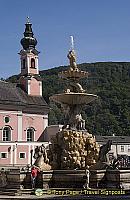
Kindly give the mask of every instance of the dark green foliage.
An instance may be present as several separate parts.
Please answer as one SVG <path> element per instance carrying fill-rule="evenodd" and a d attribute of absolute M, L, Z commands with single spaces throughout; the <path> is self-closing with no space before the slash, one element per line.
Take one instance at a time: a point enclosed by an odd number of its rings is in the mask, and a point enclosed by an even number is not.
<path fill-rule="evenodd" d="M 18 81 L 20 77 L 20 75 L 14 75 L 10 77 L 5 81 L 8 81 L 14 83 L 18 83 Z"/>
<path fill-rule="evenodd" d="M 92 64 L 84 63 L 79 65 L 80 69 L 83 70 L 88 71 L 90 74 L 88 79 L 82 79 L 81 83 L 84 89 L 89 93 L 97 94 L 99 97 L 96 101 L 88 105 L 85 105 L 82 113 L 83 117 L 86 121 L 86 126 L 90 133 L 98 134 L 103 135 L 113 135 L 111 134 L 120 135 L 130 135 L 130 63 L 126 62 L 103 62 L 99 63 L 90 63 Z M 49 116 L 49 124 L 64 124 L 64 119 L 63 114 L 60 108 L 60 105 L 56 105 L 49 101 L 49 97 L 54 94 L 63 92 L 67 83 L 65 81 L 58 78 L 58 73 L 63 70 L 66 70 L 67 67 L 61 66 L 63 67 L 59 67 L 47 70 L 41 71 L 40 73 L 43 78 L 43 95 L 45 99 L 51 106 L 51 110 Z"/>

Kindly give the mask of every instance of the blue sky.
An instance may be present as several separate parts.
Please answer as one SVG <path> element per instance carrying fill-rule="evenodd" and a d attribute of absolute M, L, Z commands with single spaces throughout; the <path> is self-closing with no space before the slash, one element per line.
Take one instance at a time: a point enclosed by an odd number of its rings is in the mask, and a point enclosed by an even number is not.
<path fill-rule="evenodd" d="M 25 26 L 26 18 L 28 15 L 33 25 L 33 32 L 38 41 L 37 49 L 41 52 L 39 56 L 39 69 L 41 70 L 63 65 L 68 65 L 67 53 L 70 47 L 70 41 L 69 36 L 73 34 L 75 42 L 75 48 L 77 56 L 77 63 L 105 61 L 130 61 L 130 0 L 36 0 L 0 0 L 0 73 L 0 77 L 5 78 L 12 75 L 20 73 L 20 61 L 18 53 L 21 49 L 20 40 L 23 36 Z"/>

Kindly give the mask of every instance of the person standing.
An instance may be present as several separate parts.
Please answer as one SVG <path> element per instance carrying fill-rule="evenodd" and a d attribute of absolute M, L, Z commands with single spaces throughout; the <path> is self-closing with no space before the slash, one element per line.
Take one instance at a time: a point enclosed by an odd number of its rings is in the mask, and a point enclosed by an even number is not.
<path fill-rule="evenodd" d="M 84 189 L 89 189 L 90 187 L 89 188 L 90 175 L 89 166 L 87 166 L 85 171 L 86 177 L 85 175 L 86 180 L 85 184 L 83 186 Z"/>
<path fill-rule="evenodd" d="M 40 171 L 38 167 L 33 166 L 31 170 L 31 179 L 32 189 L 35 189 L 37 176 L 39 171 Z"/>

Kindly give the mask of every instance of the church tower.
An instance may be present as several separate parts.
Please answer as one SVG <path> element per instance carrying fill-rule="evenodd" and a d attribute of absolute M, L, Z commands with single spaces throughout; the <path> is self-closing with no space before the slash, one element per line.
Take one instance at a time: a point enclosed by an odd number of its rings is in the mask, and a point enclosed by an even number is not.
<path fill-rule="evenodd" d="M 29 20 L 29 18 L 27 18 L 27 21 L 25 25 L 25 29 L 24 36 L 21 40 L 21 44 L 23 48 L 20 52 L 21 64 L 21 72 L 20 83 L 22 88 L 26 91 L 28 95 L 37 96 L 42 96 L 42 82 L 39 74 L 38 63 L 38 56 L 39 52 L 36 49 L 37 41 L 35 37 L 34 36 L 32 29 L 32 25 Z"/>

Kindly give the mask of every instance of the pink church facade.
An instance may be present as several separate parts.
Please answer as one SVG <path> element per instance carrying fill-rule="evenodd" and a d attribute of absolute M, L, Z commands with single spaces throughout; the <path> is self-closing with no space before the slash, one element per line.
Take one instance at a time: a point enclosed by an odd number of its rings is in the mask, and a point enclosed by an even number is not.
<path fill-rule="evenodd" d="M 8 82 L 0 81 L 0 167 L 11 166 L 25 166 L 28 164 L 33 164 L 34 160 L 33 156 L 34 152 L 36 146 L 43 144 L 43 135 L 45 130 L 48 125 L 48 116 L 49 108 L 42 96 L 42 82 L 41 78 L 39 74 L 38 65 L 38 56 L 39 52 L 35 48 L 37 41 L 33 36 L 32 28 L 32 24 L 28 21 L 25 25 L 25 30 L 23 39 L 21 41 L 23 48 L 19 53 L 21 61 L 21 71 L 18 85 Z M 44 142 L 45 146 L 49 143 Z"/>

